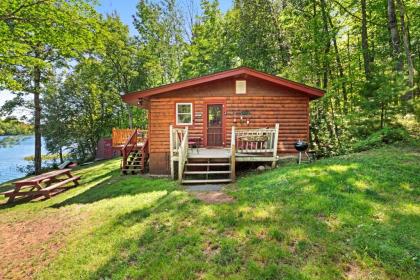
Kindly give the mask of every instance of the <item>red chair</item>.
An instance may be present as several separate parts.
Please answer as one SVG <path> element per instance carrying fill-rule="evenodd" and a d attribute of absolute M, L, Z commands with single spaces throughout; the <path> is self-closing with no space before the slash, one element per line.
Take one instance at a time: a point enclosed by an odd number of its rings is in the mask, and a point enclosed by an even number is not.
<path fill-rule="evenodd" d="M 190 137 L 188 140 L 188 146 L 193 149 L 194 148 L 196 148 L 197 152 L 198 154 L 199 152 L 199 148 L 201 145 L 201 141 L 203 140 L 199 137 Z"/>

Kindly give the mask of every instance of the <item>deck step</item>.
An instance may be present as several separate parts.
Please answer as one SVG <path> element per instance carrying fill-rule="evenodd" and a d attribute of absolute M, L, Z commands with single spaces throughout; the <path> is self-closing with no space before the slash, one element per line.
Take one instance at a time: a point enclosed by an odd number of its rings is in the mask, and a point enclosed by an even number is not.
<path fill-rule="evenodd" d="M 225 171 L 186 171 L 183 173 L 187 175 L 190 174 L 229 174 L 232 172 L 228 170 Z"/>
<path fill-rule="evenodd" d="M 209 183 L 225 183 L 232 182 L 232 180 L 230 179 L 195 179 L 183 179 L 182 182 L 184 184 Z"/>
<path fill-rule="evenodd" d="M 126 172 L 141 172 L 141 169 L 135 169 L 123 168 L 125 169 L 121 169 L 121 171 Z"/>
<path fill-rule="evenodd" d="M 187 163 L 186 166 L 230 166 L 230 163 Z"/>
<path fill-rule="evenodd" d="M 142 161 L 140 160 L 131 160 L 133 161 L 129 161 L 129 163 L 138 163 Z"/>

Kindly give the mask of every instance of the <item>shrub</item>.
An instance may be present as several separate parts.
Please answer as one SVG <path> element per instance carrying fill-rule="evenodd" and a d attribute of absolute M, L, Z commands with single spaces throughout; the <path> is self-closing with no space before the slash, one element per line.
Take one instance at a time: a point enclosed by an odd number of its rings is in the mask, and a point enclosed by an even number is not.
<path fill-rule="evenodd" d="M 379 147 L 385 144 L 389 144 L 403 141 L 410 140 L 410 136 L 408 132 L 404 128 L 398 127 L 397 128 L 393 127 L 386 127 L 372 134 L 365 139 L 360 141 L 353 145 L 352 150 L 357 152 L 362 151 L 368 150 L 374 148 Z"/>

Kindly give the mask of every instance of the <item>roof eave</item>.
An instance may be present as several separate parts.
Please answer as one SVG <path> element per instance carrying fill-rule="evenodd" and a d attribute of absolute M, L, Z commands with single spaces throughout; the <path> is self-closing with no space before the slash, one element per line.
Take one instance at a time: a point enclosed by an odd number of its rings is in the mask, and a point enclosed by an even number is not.
<path fill-rule="evenodd" d="M 221 79 L 232 77 L 239 75 L 245 74 L 271 82 L 275 84 L 289 88 L 301 93 L 309 95 L 311 100 L 319 98 L 324 95 L 325 91 L 317 88 L 312 87 L 299 83 L 276 76 L 268 74 L 245 67 L 242 67 L 204 76 L 157 87 L 141 91 L 136 91 L 128 93 L 122 96 L 123 101 L 131 104 L 136 103 L 138 99 L 143 98 L 150 97 L 150 96 L 180 89 L 194 86 L 210 82 Z"/>

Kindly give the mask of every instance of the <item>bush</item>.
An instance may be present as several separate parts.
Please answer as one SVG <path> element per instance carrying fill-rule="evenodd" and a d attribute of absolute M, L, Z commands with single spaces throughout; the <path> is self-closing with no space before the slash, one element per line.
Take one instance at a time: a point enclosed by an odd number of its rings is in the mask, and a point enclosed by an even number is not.
<path fill-rule="evenodd" d="M 372 134 L 365 139 L 360 141 L 353 145 L 352 150 L 358 152 L 368 150 L 374 148 L 379 147 L 385 144 L 390 144 L 403 141 L 409 141 L 410 137 L 409 133 L 403 128 L 399 127 L 398 128 L 392 127 L 386 127 Z"/>

